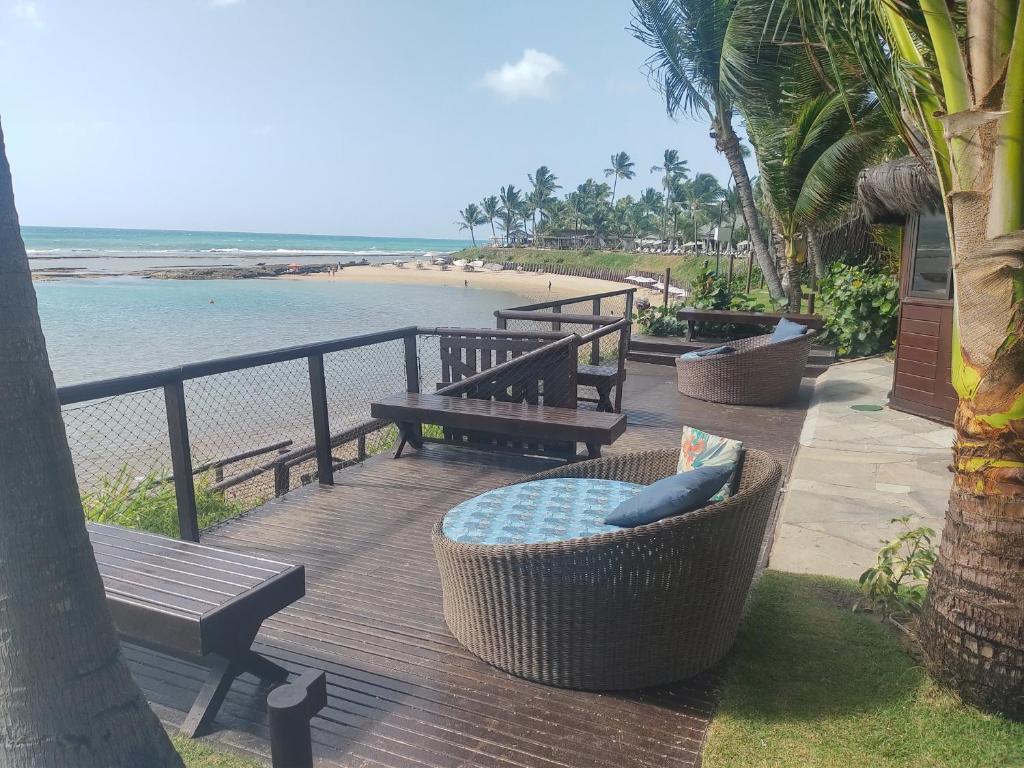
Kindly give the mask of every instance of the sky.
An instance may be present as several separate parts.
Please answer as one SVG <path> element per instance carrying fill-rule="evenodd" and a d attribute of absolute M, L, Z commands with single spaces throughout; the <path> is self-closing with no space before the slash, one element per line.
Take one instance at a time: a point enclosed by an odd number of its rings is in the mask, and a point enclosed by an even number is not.
<path fill-rule="evenodd" d="M 637 178 L 619 185 L 620 196 L 660 182 L 649 170 L 668 148 L 677 148 L 693 170 L 713 172 L 724 184 L 729 169 L 709 139 L 707 120 L 670 119 L 642 67 L 648 50 L 628 33 L 631 4 L 626 0 L 521 0 L 515 4 L 463 0 L 0 0 L 0 111 L 22 224 L 457 238 L 457 210 L 510 183 L 528 188 L 527 173 L 546 163 L 568 190 L 591 176 L 602 180 L 611 154 L 625 149 L 636 162 Z"/>

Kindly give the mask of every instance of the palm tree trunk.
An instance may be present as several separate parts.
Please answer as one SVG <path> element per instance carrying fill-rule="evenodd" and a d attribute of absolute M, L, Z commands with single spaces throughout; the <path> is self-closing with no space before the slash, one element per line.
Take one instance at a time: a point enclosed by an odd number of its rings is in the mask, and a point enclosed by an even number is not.
<path fill-rule="evenodd" d="M 475 238 L 474 228 L 471 226 L 468 228 L 470 229 L 473 246 L 475 248 L 477 245 Z"/>
<path fill-rule="evenodd" d="M 615 175 L 613 179 L 613 191 L 611 199 L 611 207 L 614 208 L 616 194 L 618 175 Z"/>
<path fill-rule="evenodd" d="M 717 119 L 713 125 L 716 135 L 716 148 L 725 154 L 735 181 L 737 193 L 740 199 L 742 215 L 748 230 L 748 236 L 753 246 L 754 252 L 772 298 L 777 300 L 786 297 L 769 250 L 768 245 L 760 228 L 750 180 L 743 157 L 739 140 L 731 125 L 731 120 Z"/>
<path fill-rule="evenodd" d="M 180 768 L 182 763 L 130 674 L 122 656 L 87 533 L 80 498 L 41 327 L 27 259 L 14 202 L 12 181 L 0 130 L 0 348 L 0 551 L 0 765 L 52 768 L 124 767 Z"/>
<path fill-rule="evenodd" d="M 954 345 L 952 379 L 960 397 L 955 419 L 954 476 L 938 560 L 931 577 L 919 633 L 930 673 L 972 703 L 1024 719 L 1024 614 L 1020 606 L 1024 588 L 1024 341 L 1024 316 L 1019 297 L 1022 286 L 1021 267 L 1024 262 L 1024 230 L 986 241 L 985 237 L 990 192 L 957 191 L 951 196 L 956 290 Z M 995 172 L 1018 173 L 1019 168 L 1004 168 Z"/>

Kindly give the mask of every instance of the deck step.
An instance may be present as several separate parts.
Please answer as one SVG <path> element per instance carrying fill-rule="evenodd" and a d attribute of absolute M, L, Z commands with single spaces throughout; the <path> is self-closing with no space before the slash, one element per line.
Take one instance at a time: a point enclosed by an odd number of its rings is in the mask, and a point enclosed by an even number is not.
<path fill-rule="evenodd" d="M 670 353 L 662 352 L 634 351 L 631 349 L 627 355 L 627 360 L 636 362 L 671 366 L 675 366 L 675 360 L 679 355 L 674 352 Z"/>
<path fill-rule="evenodd" d="M 630 340 L 630 352 L 653 352 L 673 354 L 677 355 L 699 347 L 680 338 L 672 337 L 633 336 Z"/>

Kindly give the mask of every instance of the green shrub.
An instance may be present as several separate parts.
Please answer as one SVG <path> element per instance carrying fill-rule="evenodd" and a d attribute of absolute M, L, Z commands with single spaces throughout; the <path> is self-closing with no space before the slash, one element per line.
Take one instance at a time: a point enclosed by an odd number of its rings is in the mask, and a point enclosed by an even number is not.
<path fill-rule="evenodd" d="M 138 478 L 124 466 L 114 477 L 104 478 L 98 488 L 82 495 L 82 505 L 87 520 L 141 530 L 173 537 L 179 536 L 175 489 L 173 483 L 154 473 Z M 251 506 L 227 500 L 222 493 L 209 491 L 210 481 L 206 476 L 200 476 L 195 479 L 195 492 L 200 530 L 240 514 Z"/>
<path fill-rule="evenodd" d="M 897 280 L 890 274 L 861 267 L 835 264 L 821 286 L 822 299 L 833 309 L 825 324 L 825 341 L 835 345 L 840 356 L 849 357 L 866 356 L 888 351 L 892 348 L 896 333 L 899 301 Z"/>
<path fill-rule="evenodd" d="M 905 530 L 882 547 L 878 552 L 876 565 L 868 569 L 861 575 L 859 582 L 867 605 L 880 612 L 884 619 L 894 614 L 907 615 L 918 612 L 923 603 L 932 568 L 937 558 L 936 548 L 932 542 L 936 531 L 926 527 L 911 528 L 909 515 L 891 520 L 902 525 Z"/>
<path fill-rule="evenodd" d="M 676 320 L 675 314 L 683 305 L 675 304 L 667 306 L 652 306 L 647 302 L 638 305 L 634 316 L 641 332 L 646 335 L 659 336 L 679 336 L 685 332 L 686 324 Z"/>

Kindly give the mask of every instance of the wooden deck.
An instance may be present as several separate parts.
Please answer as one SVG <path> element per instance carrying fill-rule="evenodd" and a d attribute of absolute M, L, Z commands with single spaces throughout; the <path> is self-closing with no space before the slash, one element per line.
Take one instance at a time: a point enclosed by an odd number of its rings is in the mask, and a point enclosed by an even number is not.
<path fill-rule="evenodd" d="M 295 672 L 310 666 L 327 671 L 329 706 L 312 721 L 315 748 L 324 766 L 503 766 L 507 768 L 673 766 L 696 766 L 714 703 L 715 672 L 661 689 L 611 694 L 566 691 L 520 680 L 490 667 L 464 650 L 448 633 L 441 612 L 441 594 L 428 532 L 433 522 L 456 503 L 478 493 L 552 465 L 549 460 L 485 453 L 434 445 L 397 460 L 382 456 L 338 473 L 334 488 L 305 487 L 203 535 L 202 543 L 306 565 L 307 596 L 266 623 L 253 648 Z M 675 389 L 674 368 L 630 363 L 623 407 L 630 426 L 610 452 L 675 446 L 684 423 L 743 440 L 788 462 L 799 436 L 808 395 L 787 408 L 730 407 L 705 404 L 682 397 Z M 125 650 L 137 679 L 165 723 L 180 724 L 206 673 L 199 667 L 129 645 Z M 217 718 L 211 739 L 267 757 L 266 690 L 247 674 L 236 681 Z"/>

